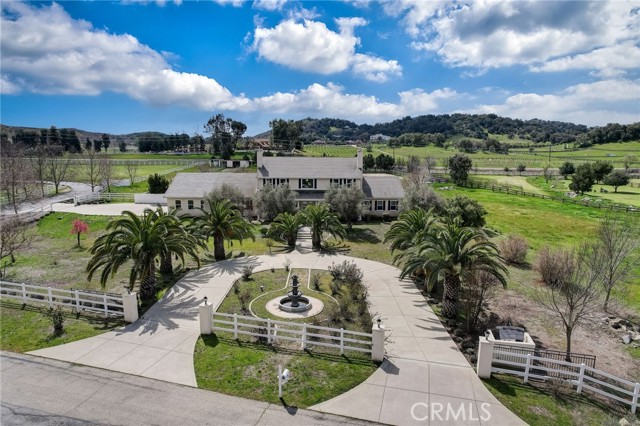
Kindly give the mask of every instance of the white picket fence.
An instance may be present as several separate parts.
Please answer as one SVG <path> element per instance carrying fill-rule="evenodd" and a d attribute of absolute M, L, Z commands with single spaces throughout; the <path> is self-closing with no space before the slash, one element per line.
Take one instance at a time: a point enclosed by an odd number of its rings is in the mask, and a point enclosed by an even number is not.
<path fill-rule="evenodd" d="M 75 196 L 73 199 L 74 201 L 74 205 L 78 205 L 97 202 L 104 201 L 122 201 L 120 202 L 129 201 L 134 202 L 134 193 L 118 193 L 96 192 L 91 193 L 87 193 Z"/>
<path fill-rule="evenodd" d="M 213 332 L 231 332 L 236 340 L 240 334 L 263 338 L 270 344 L 280 340 L 295 342 L 300 344 L 301 349 L 305 349 L 311 346 L 317 346 L 335 348 L 339 348 L 341 354 L 348 350 L 367 353 L 371 353 L 373 345 L 372 340 L 372 334 L 333 328 L 308 325 L 309 324 L 259 318 L 248 316 L 242 316 L 234 314 L 214 313 L 212 327 Z"/>
<path fill-rule="evenodd" d="M 583 389 L 587 390 L 630 406 L 631 412 L 635 414 L 639 404 L 640 392 L 640 384 L 618 377 L 588 366 L 583 363 L 579 364 L 526 354 L 518 353 L 495 347 L 493 354 L 491 372 L 521 376 L 526 384 L 530 378 L 545 380 L 550 376 L 540 373 L 555 373 L 559 374 L 575 387 L 578 394 L 581 394 Z M 545 365 L 537 365 L 536 361 L 543 362 Z M 492 365 L 497 364 L 501 366 L 496 368 Z"/>
<path fill-rule="evenodd" d="M 119 295 L 78 290 L 68 290 L 4 281 L 0 281 L 0 299 L 5 298 L 18 300 L 24 303 L 33 302 L 46 304 L 50 307 L 61 306 L 74 309 L 78 312 L 84 311 L 102 313 L 105 317 L 110 316 L 124 316 L 123 297 Z"/>

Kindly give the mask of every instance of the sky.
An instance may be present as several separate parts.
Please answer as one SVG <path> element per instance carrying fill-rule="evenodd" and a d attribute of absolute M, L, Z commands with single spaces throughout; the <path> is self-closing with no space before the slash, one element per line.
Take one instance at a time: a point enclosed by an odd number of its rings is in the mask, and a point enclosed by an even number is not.
<path fill-rule="evenodd" d="M 125 1 L 22 2 L 2 1 L 0 29 L 0 123 L 36 127 L 71 127 L 115 134 L 152 130 L 173 133 L 201 133 L 208 118 L 219 113 L 248 124 L 247 136 L 268 130 L 270 120 L 333 117 L 371 124 L 408 116 L 453 113 L 491 113 L 515 118 L 566 121 L 592 126 L 640 121 L 640 4 L 636 1 L 448 1 L 404 0 L 379 2 L 362 0 L 320 2 L 279 0 Z"/>

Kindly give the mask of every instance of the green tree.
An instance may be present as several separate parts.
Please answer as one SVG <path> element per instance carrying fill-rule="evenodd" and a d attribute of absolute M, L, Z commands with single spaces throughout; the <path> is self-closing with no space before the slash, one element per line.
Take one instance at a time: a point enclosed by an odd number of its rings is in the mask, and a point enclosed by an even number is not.
<path fill-rule="evenodd" d="M 269 125 L 272 131 L 271 136 L 273 145 L 278 147 L 283 150 L 291 150 L 300 144 L 300 137 L 302 133 L 302 125 L 299 121 L 290 120 L 276 119 L 269 122 Z"/>
<path fill-rule="evenodd" d="M 573 163 L 567 161 L 560 166 L 559 170 L 560 174 L 565 178 L 563 179 L 567 179 L 569 175 L 571 175 L 575 173 L 575 167 Z"/>
<path fill-rule="evenodd" d="M 480 228 L 485 225 L 485 217 L 488 213 L 481 204 L 475 200 L 464 196 L 459 196 L 457 195 L 452 198 L 447 200 L 445 209 L 450 216 L 460 218 L 462 226 Z"/>
<path fill-rule="evenodd" d="M 348 229 L 352 229 L 353 220 L 357 220 L 362 215 L 363 209 L 362 203 L 365 196 L 362 190 L 354 185 L 351 187 L 345 187 L 339 188 L 333 187 L 326 191 L 324 199 L 333 211 L 337 212 L 341 219 L 347 223 Z"/>
<path fill-rule="evenodd" d="M 335 214 L 331 212 L 326 204 L 319 204 L 317 205 L 309 205 L 301 212 L 303 223 L 311 228 L 312 238 L 312 246 L 316 249 L 320 249 L 323 238 L 323 234 L 326 232 L 336 238 L 343 239 L 346 235 L 346 231 Z"/>
<path fill-rule="evenodd" d="M 483 271 L 494 277 L 505 287 L 507 270 L 495 244 L 489 241 L 484 233 L 479 229 L 460 226 L 460 219 L 453 219 L 439 224 L 433 232 L 420 234 L 420 239 L 415 241 L 413 245 L 401 254 L 396 260 L 403 264 L 401 277 L 410 276 L 419 271 L 425 271 L 428 284 L 435 285 L 438 281 L 442 281 L 444 285 L 442 315 L 447 318 L 457 318 L 461 286 L 463 281 L 470 279 L 472 273 Z"/>
<path fill-rule="evenodd" d="M 449 173 L 454 183 L 459 184 L 463 184 L 467 181 L 469 172 L 472 167 L 472 160 L 467 156 L 463 154 L 457 154 L 450 158 L 448 164 L 450 172 Z"/>
<path fill-rule="evenodd" d="M 578 192 L 582 194 L 591 190 L 595 182 L 595 178 L 590 164 L 586 163 L 578 166 L 575 172 L 572 176 L 572 181 L 568 187 L 573 191 Z"/>
<path fill-rule="evenodd" d="M 414 241 L 421 238 L 420 235 L 425 232 L 431 232 L 436 220 L 431 210 L 427 211 L 421 208 L 416 208 L 401 213 L 397 220 L 393 222 L 390 228 L 385 234 L 384 243 L 391 242 L 390 248 L 392 253 L 397 250 L 403 251 L 413 246 Z"/>
<path fill-rule="evenodd" d="M 149 194 L 164 194 L 167 190 L 169 186 L 169 182 L 167 178 L 163 176 L 156 174 L 149 176 L 148 180 Z"/>
<path fill-rule="evenodd" d="M 256 239 L 253 233 L 253 226 L 243 218 L 241 212 L 228 200 L 218 200 L 214 198 L 205 197 L 204 204 L 204 208 L 200 209 L 204 215 L 198 218 L 200 230 L 204 236 L 213 238 L 214 250 L 214 258 L 218 261 L 226 259 L 224 243 L 227 242 L 231 243 L 234 240 L 239 240 L 240 244 L 246 238 Z"/>
<path fill-rule="evenodd" d="M 104 148 L 105 152 L 108 152 L 108 149 L 110 145 L 110 137 L 108 134 L 104 133 L 101 138 L 102 145 Z"/>
<path fill-rule="evenodd" d="M 604 177 L 603 182 L 605 185 L 609 185 L 614 187 L 614 192 L 618 193 L 617 192 L 618 186 L 624 186 L 628 184 L 630 180 L 629 175 L 625 171 L 621 170 L 615 170 Z"/>
<path fill-rule="evenodd" d="M 169 222 L 173 220 L 170 216 L 159 216 L 157 212 L 146 208 L 141 218 L 131 211 L 124 211 L 122 216 L 109 222 L 106 228 L 107 233 L 99 237 L 94 243 L 90 251 L 92 256 L 87 265 L 88 279 L 90 280 L 101 269 L 100 282 L 103 289 L 109 277 L 113 277 L 122 265 L 129 261 L 133 262 L 129 276 L 129 289 L 133 289 L 136 282 L 140 281 L 140 295 L 142 300 L 153 300 L 156 295 L 156 276 L 155 263 L 157 258 L 169 251 L 175 254 L 184 263 L 186 254 L 190 255 L 194 260 L 199 261 L 196 251 L 185 231 L 176 232 Z"/>
<path fill-rule="evenodd" d="M 363 157 L 363 166 L 365 170 L 369 170 L 374 168 L 376 163 L 375 164 L 375 159 L 372 154 L 368 154 Z"/>
<path fill-rule="evenodd" d="M 299 231 L 302 226 L 302 218 L 300 214 L 280 213 L 270 225 L 268 235 L 277 240 L 285 241 L 289 247 L 294 248 L 296 244 L 297 236 Z"/>
<path fill-rule="evenodd" d="M 613 165 L 609 162 L 598 160 L 591 165 L 591 169 L 596 182 L 601 182 L 607 175 L 613 171 Z"/>
<path fill-rule="evenodd" d="M 199 263 L 199 258 L 197 254 L 197 248 L 200 247 L 206 250 L 206 238 L 202 238 L 199 233 L 197 228 L 193 227 L 193 219 L 186 216 L 179 216 L 177 208 L 166 211 L 160 206 L 155 211 L 157 221 L 161 218 L 165 223 L 168 244 L 165 251 L 160 254 L 160 274 L 171 274 L 173 271 L 172 256 L 179 256 L 181 251 L 188 254 Z M 174 247 L 172 236 L 180 236 L 181 240 L 180 245 Z"/>
<path fill-rule="evenodd" d="M 623 162 L 625 169 L 625 171 L 627 171 L 634 165 L 638 162 L 638 157 L 634 154 L 628 154 L 623 157 Z"/>
<path fill-rule="evenodd" d="M 391 170 L 395 164 L 395 159 L 392 157 L 388 155 L 384 154 L 380 154 L 375 160 L 375 164 L 378 169 L 381 169 L 387 171 Z"/>
<path fill-rule="evenodd" d="M 433 209 L 434 214 L 439 215 L 444 213 L 446 203 L 442 196 L 441 196 L 434 191 L 431 185 L 425 184 L 411 184 L 405 191 L 404 197 L 400 202 L 400 211 L 409 211 L 418 208 L 422 209 L 426 211 Z"/>
<path fill-rule="evenodd" d="M 272 185 L 267 184 L 256 193 L 254 197 L 255 205 L 259 215 L 263 219 L 269 221 L 273 220 L 279 213 L 294 213 L 296 206 L 296 201 L 294 192 L 286 185 L 280 185 L 276 187 Z"/>

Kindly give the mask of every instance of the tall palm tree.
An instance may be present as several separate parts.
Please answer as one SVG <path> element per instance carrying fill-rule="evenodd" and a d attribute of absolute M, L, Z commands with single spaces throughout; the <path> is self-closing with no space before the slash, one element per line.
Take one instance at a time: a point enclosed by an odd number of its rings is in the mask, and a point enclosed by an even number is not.
<path fill-rule="evenodd" d="M 87 266 L 88 280 L 92 279 L 93 275 L 101 269 L 100 282 L 103 287 L 110 276 L 114 276 L 120 267 L 130 259 L 133 263 L 129 276 L 129 290 L 134 288 L 136 281 L 140 281 L 140 295 L 143 300 L 154 300 L 156 290 L 156 259 L 167 253 L 175 253 L 184 264 L 186 253 L 200 264 L 193 241 L 185 231 L 177 232 L 173 225 L 171 216 L 159 216 L 157 212 L 146 208 L 141 218 L 131 211 L 123 211 L 123 216 L 109 222 L 106 228 L 108 232 L 97 239 L 90 251 L 92 255 Z"/>
<path fill-rule="evenodd" d="M 384 244 L 391 240 L 391 252 L 398 250 L 403 251 L 413 246 L 413 242 L 422 234 L 426 232 L 431 232 L 436 220 L 432 214 L 432 210 L 426 211 L 421 208 L 414 209 L 402 212 L 397 220 L 392 224 L 390 228 L 386 233 L 384 239 Z"/>
<path fill-rule="evenodd" d="M 156 216 L 156 220 L 166 216 L 167 237 L 179 237 L 179 246 L 175 248 L 177 252 L 168 244 L 166 252 L 160 255 L 160 267 L 159 269 L 161 274 L 171 274 L 173 271 L 172 256 L 176 255 L 185 248 L 188 250 L 188 254 L 199 263 L 199 259 L 196 253 L 198 247 L 206 248 L 206 243 L 196 237 L 191 228 L 191 218 L 186 216 L 180 217 L 177 213 L 177 209 L 165 211 L 160 205 L 154 212 Z M 169 243 L 175 240 L 170 238 L 166 240 Z"/>
<path fill-rule="evenodd" d="M 206 197 L 204 207 L 200 209 L 203 213 L 203 216 L 198 218 L 202 234 L 208 237 L 213 237 L 214 243 L 214 257 L 217 261 L 226 259 L 226 255 L 224 246 L 224 242 L 236 239 L 242 243 L 243 239 L 248 237 L 254 240 L 253 227 L 248 221 L 243 218 L 241 212 L 228 200 L 222 200 Z"/>
<path fill-rule="evenodd" d="M 289 247 L 295 247 L 298 233 L 302 225 L 302 219 L 300 214 L 280 213 L 271 224 L 269 228 L 269 235 L 274 238 L 284 240 Z"/>
<path fill-rule="evenodd" d="M 423 234 L 420 239 L 414 241 L 414 246 L 409 248 L 399 256 L 398 260 L 404 263 L 401 274 L 402 278 L 418 271 L 425 271 L 428 283 L 434 283 L 441 280 L 444 285 L 442 315 L 447 318 L 457 318 L 459 294 L 462 282 L 471 278 L 471 274 L 479 271 L 483 271 L 495 277 L 502 285 L 506 287 L 506 280 L 505 276 L 508 272 L 495 244 L 489 241 L 480 229 L 461 226 L 458 218 L 439 224 L 435 232 Z"/>
<path fill-rule="evenodd" d="M 310 226 L 312 235 L 312 247 L 320 250 L 324 232 L 326 232 L 333 236 L 342 240 L 346 235 L 346 231 L 336 215 L 330 211 L 326 204 L 320 204 L 316 205 L 309 205 L 301 212 L 303 221 L 306 225 Z"/>

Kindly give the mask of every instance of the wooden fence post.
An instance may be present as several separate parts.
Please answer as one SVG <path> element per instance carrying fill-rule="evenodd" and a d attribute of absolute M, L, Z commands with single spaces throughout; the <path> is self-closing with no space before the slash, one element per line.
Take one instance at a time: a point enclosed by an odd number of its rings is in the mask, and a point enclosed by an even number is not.
<path fill-rule="evenodd" d="M 578 380 L 577 388 L 576 390 L 578 394 L 581 394 L 583 385 L 585 368 L 585 364 L 581 362 Z"/>
<path fill-rule="evenodd" d="M 305 323 L 303 323 L 302 333 L 301 342 L 301 349 L 304 350 L 306 349 L 306 340 L 307 328 L 307 324 Z"/>
<path fill-rule="evenodd" d="M 237 314 L 234 314 L 234 319 L 233 323 L 234 327 L 234 339 L 238 339 L 238 329 L 237 318 Z"/>
<path fill-rule="evenodd" d="M 51 308 L 53 308 L 53 304 L 52 289 L 51 287 L 47 287 L 47 291 L 49 306 Z"/>
<path fill-rule="evenodd" d="M 21 284 L 22 296 L 22 300 L 23 304 L 26 304 L 27 298 L 26 291 L 26 287 L 24 283 Z"/>
<path fill-rule="evenodd" d="M 530 367 L 531 363 L 531 355 L 529 352 L 526 356 L 526 363 L 524 377 L 524 383 L 528 383 Z"/>
<path fill-rule="evenodd" d="M 103 296 L 103 309 L 105 317 L 109 316 L 108 315 L 108 313 L 107 298 L 105 293 Z"/>
<path fill-rule="evenodd" d="M 79 313 L 81 309 L 80 307 L 79 292 L 77 289 L 74 291 L 75 295 L 75 301 L 76 309 L 77 313 Z"/>
<path fill-rule="evenodd" d="M 271 344 L 272 340 L 271 335 L 271 318 L 267 319 L 267 340 L 268 344 Z"/>
<path fill-rule="evenodd" d="M 342 327 L 340 330 L 340 354 L 343 355 L 344 353 L 344 330 Z"/>
<path fill-rule="evenodd" d="M 635 414 L 637 409 L 640 395 L 640 383 L 635 383 L 634 392 L 631 406 L 631 410 L 632 414 Z"/>

